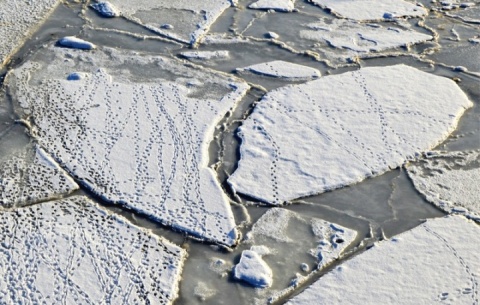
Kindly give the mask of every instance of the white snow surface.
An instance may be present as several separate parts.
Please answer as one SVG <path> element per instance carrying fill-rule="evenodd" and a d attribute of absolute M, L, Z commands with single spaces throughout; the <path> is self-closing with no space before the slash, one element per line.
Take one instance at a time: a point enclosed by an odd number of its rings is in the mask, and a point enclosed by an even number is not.
<path fill-rule="evenodd" d="M 240 262 L 235 266 L 234 271 L 234 276 L 235 278 L 246 282 L 255 287 L 260 288 L 266 288 L 272 285 L 273 276 L 272 271 L 262 258 L 260 254 L 255 251 L 249 250 L 244 250 L 241 255 Z"/>
<path fill-rule="evenodd" d="M 216 123 L 243 97 L 249 87 L 245 83 L 187 67 L 162 57 L 105 49 L 97 50 L 94 54 L 72 49 L 53 48 L 41 51 L 37 56 L 49 55 L 47 60 L 33 60 L 18 68 L 6 78 L 19 106 L 17 110 L 20 114 L 34 118 L 33 135 L 50 154 L 69 172 L 94 193 L 111 202 L 124 205 L 175 229 L 187 232 L 200 238 L 232 246 L 237 240 L 236 226 L 228 199 L 218 182 L 214 171 L 208 166 L 209 158 L 208 147 L 213 138 Z M 84 73 L 87 77 L 74 81 L 68 81 L 65 76 L 71 70 Z"/>
<path fill-rule="evenodd" d="M 194 45 L 208 32 L 210 27 L 223 12 L 232 5 L 231 0 L 204 0 L 200 1 L 178 0 L 174 1 L 168 0 L 158 0 L 154 1 L 148 0 L 109 0 L 113 5 L 118 8 L 122 15 L 145 26 L 153 31 L 165 36 L 187 43 Z M 165 24 L 173 25 L 173 29 L 163 28 Z"/>
<path fill-rule="evenodd" d="M 120 12 L 118 10 L 114 5 L 107 1 L 101 1 L 89 5 L 101 15 L 105 17 L 111 18 L 120 16 Z"/>
<path fill-rule="evenodd" d="M 94 44 L 79 38 L 72 36 L 68 36 L 61 38 L 58 42 L 59 45 L 65 47 L 77 49 L 91 50 L 97 48 Z"/>
<path fill-rule="evenodd" d="M 480 227 L 476 224 L 461 216 L 451 216 L 446 218 L 432 219 L 410 231 L 406 232 L 391 240 L 377 243 L 374 247 L 346 262 L 322 277 L 311 286 L 287 303 L 289 305 L 340 304 L 477 304 L 479 296 L 478 288 L 480 264 Z"/>
<path fill-rule="evenodd" d="M 480 222 L 480 152 L 453 152 L 449 153 L 442 153 L 436 154 L 424 160 L 414 163 L 408 165 L 407 170 L 409 176 L 412 180 L 417 190 L 424 195 L 427 200 L 449 213 L 460 213 Z"/>
<path fill-rule="evenodd" d="M 383 67 L 370 67 L 338 75 L 325 77 L 304 84 L 287 86 L 271 91 L 258 103 L 250 116 L 239 129 L 238 134 L 242 141 L 240 149 L 241 158 L 237 169 L 228 180 L 234 191 L 276 205 L 298 198 L 316 194 L 342 187 L 385 172 L 399 166 L 419 153 L 429 150 L 444 140 L 455 128 L 460 117 L 472 104 L 464 93 L 452 80 L 427 73 L 405 65 Z"/>
<path fill-rule="evenodd" d="M 24 149 L 5 159 L 0 162 L 0 208 L 10 208 L 47 200 L 70 193 L 78 189 L 78 185 L 54 161 L 47 153 L 37 146 L 33 147 L 29 145 Z"/>
<path fill-rule="evenodd" d="M 361 21 L 375 21 L 379 20 L 403 17 L 419 17 L 424 16 L 428 13 L 425 8 L 418 6 L 413 3 L 401 0 L 312 0 L 313 3 L 325 9 L 329 9 L 333 13 L 345 18 Z"/>
<path fill-rule="evenodd" d="M 103 211 L 85 197 L 72 197 L 59 201 L 44 203 L 0 214 L 0 225 L 2 229 L 0 233 L 0 298 L 6 304 L 171 304 L 178 294 L 178 288 L 186 252 L 179 247 L 130 224 L 123 218 Z"/>
<path fill-rule="evenodd" d="M 39 0 L 31 1 L 12 0 L 8 1 L 0 1 L 0 69 L 9 60 L 11 55 L 19 49 L 24 41 L 31 35 L 60 2 L 59 0 Z"/>
<path fill-rule="evenodd" d="M 242 68 L 237 68 L 236 71 L 239 72 L 243 72 L 247 71 L 253 73 L 276 78 L 294 81 L 303 80 L 309 80 L 317 78 L 321 76 L 321 72 L 319 70 L 306 66 L 279 60 L 274 61 L 266 62 Z"/>
<path fill-rule="evenodd" d="M 248 7 L 248 8 L 255 9 L 270 10 L 270 9 L 278 11 L 288 12 L 292 12 L 294 9 L 294 1 L 292 0 L 258 0 L 258 1 L 251 3 Z"/>

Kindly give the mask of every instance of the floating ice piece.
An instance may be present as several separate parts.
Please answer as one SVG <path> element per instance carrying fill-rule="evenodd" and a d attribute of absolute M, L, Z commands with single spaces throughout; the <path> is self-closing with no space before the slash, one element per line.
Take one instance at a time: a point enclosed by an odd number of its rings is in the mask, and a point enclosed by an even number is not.
<path fill-rule="evenodd" d="M 277 33 L 273 32 L 269 32 L 264 35 L 268 38 L 274 39 L 278 39 L 280 37 Z"/>
<path fill-rule="evenodd" d="M 77 80 L 81 80 L 85 78 L 88 74 L 80 72 L 72 72 L 74 73 L 70 73 L 67 77 L 67 80 L 75 81 Z"/>
<path fill-rule="evenodd" d="M 270 287 L 272 284 L 272 278 L 273 276 L 272 271 L 262 258 L 257 252 L 250 250 L 244 250 L 241 255 L 240 262 L 235 266 L 234 271 L 234 277 L 237 279 L 242 280 L 250 284 L 255 287 L 262 288 Z"/>
<path fill-rule="evenodd" d="M 114 5 L 107 1 L 101 1 L 103 2 L 98 2 L 90 5 L 95 10 L 101 15 L 105 17 L 111 18 L 120 16 L 120 13 Z"/>
<path fill-rule="evenodd" d="M 16 111 L 29 113 L 36 124 L 31 131 L 45 149 L 82 184 L 94 193 L 111 202 L 127 206 L 162 223 L 200 238 L 228 245 L 235 244 L 237 237 L 236 226 L 228 199 L 217 180 L 215 172 L 208 166 L 209 158 L 208 147 L 213 138 L 215 125 L 244 95 L 249 87 L 245 83 L 181 65 L 176 62 L 160 57 L 110 49 L 100 49 L 85 60 L 83 51 L 60 48 L 50 48 L 41 52 L 51 52 L 52 61 L 33 60 L 18 68 L 7 77 L 14 99 L 20 104 Z M 64 71 L 73 68 L 91 75 L 79 81 L 65 81 Z M 197 86 L 189 86 L 193 79 L 201 80 Z M 65 61 L 67 53 L 70 60 Z"/>
<path fill-rule="evenodd" d="M 308 29 L 300 31 L 300 37 L 310 40 L 326 42 L 329 45 L 338 49 L 345 49 L 351 51 L 350 53 L 362 53 L 379 52 L 403 46 L 433 40 L 432 36 L 424 34 L 411 30 L 390 27 L 386 28 L 380 25 L 367 25 L 347 20 L 331 20 L 323 19 L 318 22 L 306 25 Z"/>
<path fill-rule="evenodd" d="M 427 10 L 424 8 L 402 0 L 312 0 L 313 3 L 319 6 L 343 17 L 360 21 L 371 21 L 402 17 L 420 17 L 427 14 Z"/>
<path fill-rule="evenodd" d="M 405 65 L 387 67 L 372 67 L 333 76 L 323 77 L 318 80 L 299 85 L 286 86 L 269 92 L 255 108 L 253 112 L 240 128 L 238 134 L 242 142 L 240 149 L 241 158 L 237 169 L 227 181 L 235 191 L 275 205 L 298 198 L 324 192 L 358 182 L 368 177 L 376 176 L 401 165 L 416 154 L 430 149 L 442 142 L 454 129 L 463 112 L 473 104 L 452 80 L 426 73 Z"/>
<path fill-rule="evenodd" d="M 266 76 L 289 80 L 309 80 L 317 78 L 321 76 L 321 74 L 319 70 L 306 66 L 278 60 L 274 61 L 253 65 L 243 68 L 238 68 L 237 71 L 242 72 L 247 71 Z"/>
<path fill-rule="evenodd" d="M 380 242 L 374 247 L 348 261 L 322 277 L 310 287 L 288 302 L 287 305 L 338 304 L 398 304 L 399 300 L 404 304 L 474 304 L 478 298 L 478 287 L 480 264 L 480 227 L 474 223 L 460 216 L 444 218 L 429 220 L 424 224 L 389 241 Z M 355 287 L 355 289 L 345 289 L 345 287 Z"/>
<path fill-rule="evenodd" d="M 259 0 L 249 5 L 248 8 L 255 9 L 270 10 L 270 9 L 278 11 L 288 12 L 292 12 L 294 9 L 294 1 L 292 0 Z"/>
<path fill-rule="evenodd" d="M 45 203 L 0 214 L 0 225 L 2 229 L 0 233 L 0 272 L 2 295 L 2 302 L 9 304 L 27 303 L 72 304 L 134 304 L 139 303 L 162 304 L 171 304 L 177 296 L 179 283 L 186 252 L 181 248 L 131 225 L 124 219 L 101 210 L 84 197 L 74 197 L 64 200 Z"/>
<path fill-rule="evenodd" d="M 416 163 L 409 164 L 407 168 L 408 175 L 412 180 L 417 190 L 425 196 L 428 201 L 449 213 L 454 212 L 464 214 L 480 222 L 480 152 L 467 153 L 461 152 L 455 152 L 453 153 L 438 154 Z"/>
<path fill-rule="evenodd" d="M 221 51 L 194 51 L 184 52 L 180 53 L 181 56 L 188 59 L 193 60 L 204 60 L 221 59 L 225 59 L 229 58 L 229 51 L 223 50 L 219 50 Z"/>
<path fill-rule="evenodd" d="M 158 0 L 154 1 L 148 0 L 111 0 L 110 2 L 116 6 L 121 11 L 123 16 L 141 24 L 153 31 L 171 38 L 194 45 L 207 33 L 210 27 L 223 12 L 232 5 L 231 0 L 204 0 L 200 1 L 178 0 L 174 1 L 168 0 Z M 164 27 L 167 23 L 170 27 Z"/>
<path fill-rule="evenodd" d="M 59 40 L 58 43 L 61 46 L 77 49 L 91 50 L 97 48 L 94 44 L 79 38 L 72 36 L 66 36 Z"/>
<path fill-rule="evenodd" d="M 22 151 L 0 162 L 0 208 L 11 208 L 48 200 L 70 193 L 79 188 L 78 185 L 68 176 L 66 172 L 59 167 L 40 147 L 33 147 L 29 145 Z"/>
<path fill-rule="evenodd" d="M 10 56 L 20 48 L 22 43 L 28 38 L 53 10 L 60 2 L 59 0 L 38 0 L 34 1 L 0 1 L 0 69 L 10 58 Z"/>

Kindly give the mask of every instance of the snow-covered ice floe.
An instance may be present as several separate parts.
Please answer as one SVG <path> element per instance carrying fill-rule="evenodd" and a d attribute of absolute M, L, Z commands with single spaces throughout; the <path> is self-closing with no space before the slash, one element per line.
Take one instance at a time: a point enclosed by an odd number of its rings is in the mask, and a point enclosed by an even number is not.
<path fill-rule="evenodd" d="M 273 275 L 272 271 L 262 258 L 260 254 L 253 250 L 244 250 L 241 255 L 240 262 L 235 266 L 234 271 L 234 278 L 245 281 L 255 287 L 262 288 L 271 287 L 273 279 Z"/>
<path fill-rule="evenodd" d="M 0 225 L 2 229 L 0 233 L 0 297 L 5 304 L 152 304 L 171 304 L 178 294 L 178 287 L 186 251 L 162 238 L 157 237 L 128 223 L 125 219 L 103 211 L 85 197 L 72 197 L 64 200 L 39 204 L 26 208 L 20 208 L 14 211 L 0 213 Z"/>
<path fill-rule="evenodd" d="M 53 10 L 60 2 L 59 0 L 37 0 L 33 1 L 0 1 L 0 68 L 8 61 L 11 55 L 21 47 L 21 45 L 33 32 Z"/>
<path fill-rule="evenodd" d="M 265 76 L 292 81 L 309 80 L 317 78 L 321 76 L 321 72 L 319 70 L 306 66 L 279 60 L 268 62 L 254 65 L 242 68 L 237 68 L 236 71 L 241 73 L 244 72 L 249 72 Z"/>
<path fill-rule="evenodd" d="M 252 3 L 247 7 L 253 9 L 269 10 L 273 10 L 285 12 L 292 12 L 294 9 L 294 0 L 259 0 Z"/>
<path fill-rule="evenodd" d="M 77 49 L 90 50 L 97 48 L 94 44 L 79 38 L 72 36 L 66 36 L 57 41 L 59 45 L 65 47 Z"/>
<path fill-rule="evenodd" d="M 374 21 L 404 17 L 419 17 L 424 16 L 428 13 L 426 9 L 413 3 L 401 0 L 312 0 L 311 2 L 340 16 L 346 18 L 361 21 Z"/>
<path fill-rule="evenodd" d="M 416 228 L 388 241 L 379 242 L 374 247 L 344 263 L 321 278 L 310 287 L 287 303 L 289 305 L 340 304 L 477 304 L 479 297 L 480 243 L 480 227 L 476 224 L 461 216 L 451 216 L 446 218 L 432 219 Z"/>
<path fill-rule="evenodd" d="M 236 226 L 228 199 L 216 178 L 216 173 L 208 166 L 209 158 L 208 147 L 213 138 L 215 126 L 224 116 L 247 93 L 248 87 L 244 82 L 186 67 L 172 60 L 157 56 L 141 55 L 135 52 L 124 52 L 106 48 L 93 53 L 61 48 L 49 48 L 38 53 L 37 57 L 10 73 L 6 80 L 21 116 L 33 118 L 31 133 L 45 149 L 75 178 L 94 193 L 111 202 L 127 206 L 162 223 L 200 238 L 232 246 L 237 240 Z M 66 79 L 72 72 L 83 73 L 84 77 L 74 81 Z"/>
<path fill-rule="evenodd" d="M 54 161 L 51 157 L 46 154 L 42 149 L 37 146 L 33 147 L 30 145 L 24 149 L 5 159 L 0 162 L 0 208 L 10 208 L 47 200 L 70 193 L 79 188 L 78 185 Z"/>
<path fill-rule="evenodd" d="M 229 51 L 223 50 L 219 50 L 221 51 L 189 51 L 180 53 L 180 56 L 187 59 L 192 60 L 209 60 L 224 59 L 228 59 L 230 56 Z"/>
<path fill-rule="evenodd" d="M 383 67 L 372 67 L 337 75 L 324 77 L 304 84 L 287 86 L 268 92 L 239 130 L 238 134 L 242 141 L 240 149 L 241 158 L 237 169 L 228 180 L 234 191 L 273 204 L 280 204 L 286 201 L 323 192 L 358 182 L 368 177 L 376 176 L 399 166 L 419 153 L 429 150 L 447 138 L 466 109 L 473 105 L 462 90 L 450 79 L 433 75 L 405 65 Z"/>
<path fill-rule="evenodd" d="M 480 152 L 451 152 L 434 154 L 423 160 L 407 165 L 407 171 L 409 176 L 412 180 L 417 190 L 424 195 L 427 200 L 449 213 L 460 213 L 480 222 Z"/>
<path fill-rule="evenodd" d="M 92 4 L 90 6 L 95 10 L 102 16 L 109 18 L 117 17 L 120 16 L 120 12 L 118 10 L 114 5 L 107 1 L 100 1 Z"/>
<path fill-rule="evenodd" d="M 194 45 L 207 33 L 210 27 L 223 12 L 232 5 L 231 0 L 204 0 L 200 1 L 178 0 L 174 1 L 168 0 L 158 0 L 154 1 L 148 0 L 111 0 L 110 3 L 114 5 L 120 11 L 121 15 L 137 22 L 145 26 L 151 30 L 162 35 L 187 43 Z"/>

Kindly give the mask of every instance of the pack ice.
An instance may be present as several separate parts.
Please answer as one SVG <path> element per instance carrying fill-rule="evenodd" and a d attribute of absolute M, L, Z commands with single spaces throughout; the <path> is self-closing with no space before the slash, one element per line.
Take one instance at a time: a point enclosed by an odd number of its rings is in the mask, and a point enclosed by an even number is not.
<path fill-rule="evenodd" d="M 407 171 L 417 190 L 424 195 L 427 200 L 449 213 L 460 213 L 470 217 L 480 222 L 480 152 L 452 152 L 450 153 L 438 153 L 416 163 L 409 164 Z"/>
<path fill-rule="evenodd" d="M 59 201 L 44 203 L 0 214 L 1 237 L 0 254 L 0 297 L 5 304 L 142 304 L 171 304 L 177 296 L 180 277 L 186 253 L 184 250 L 162 238 L 155 237 L 147 232 L 131 225 L 124 219 L 101 210 L 85 197 L 73 197 Z"/>
<path fill-rule="evenodd" d="M 20 48 L 22 44 L 44 20 L 58 4 L 61 1 L 55 0 L 38 0 L 34 1 L 0 1 L 0 69 L 9 60 L 10 56 Z"/>
<path fill-rule="evenodd" d="M 238 134 L 242 141 L 240 149 L 241 158 L 237 169 L 227 181 L 235 191 L 272 204 L 276 204 L 342 187 L 385 172 L 399 166 L 417 154 L 430 149 L 445 139 L 454 129 L 463 112 L 473 104 L 452 80 L 427 73 L 405 65 L 385 67 L 371 67 L 338 75 L 325 77 L 300 85 L 291 85 L 274 90 L 265 95 L 249 117 L 239 129 Z"/>
<path fill-rule="evenodd" d="M 361 21 L 375 21 L 403 17 L 420 17 L 427 14 L 427 10 L 424 8 L 403 0 L 312 0 L 313 3 L 321 7 L 330 11 L 335 14 L 345 18 Z"/>
<path fill-rule="evenodd" d="M 306 66 L 288 62 L 279 60 L 275 60 L 270 62 L 262 63 L 242 68 L 237 68 L 236 71 L 241 73 L 248 72 L 265 76 L 293 81 L 309 80 L 317 78 L 321 76 L 321 74 L 319 70 Z"/>
<path fill-rule="evenodd" d="M 37 146 L 28 145 L 25 149 L 21 150 L 10 156 L 0 162 L 0 208 L 10 208 L 52 199 L 72 192 L 78 188 L 78 185 L 69 177 L 65 171 L 60 168 L 48 154 Z"/>
<path fill-rule="evenodd" d="M 31 132 L 45 150 L 82 184 L 94 193 L 108 201 L 125 206 L 174 228 L 211 241 L 231 245 L 236 242 L 237 234 L 228 198 L 223 192 L 212 169 L 208 167 L 209 158 L 208 146 L 213 137 L 215 125 L 246 93 L 248 86 L 244 83 L 186 67 L 161 57 L 106 49 L 98 50 L 94 53 L 60 48 L 49 48 L 37 54 L 36 58 L 10 73 L 6 81 L 13 97 L 18 103 L 17 111 L 21 116 L 31 118 L 33 126 Z M 69 81 L 72 71 L 83 76 Z"/>
<path fill-rule="evenodd" d="M 321 278 L 306 290 L 288 302 L 289 305 L 338 304 L 477 304 L 479 295 L 478 287 L 480 264 L 480 229 L 478 225 L 461 216 L 451 216 L 449 217 L 429 220 L 422 225 L 391 240 L 378 243 L 374 247 L 346 262 Z"/>

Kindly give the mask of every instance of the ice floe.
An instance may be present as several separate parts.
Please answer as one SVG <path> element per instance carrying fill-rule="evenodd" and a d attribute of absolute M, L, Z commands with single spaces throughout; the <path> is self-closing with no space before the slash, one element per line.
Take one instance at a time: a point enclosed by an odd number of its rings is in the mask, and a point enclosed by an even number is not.
<path fill-rule="evenodd" d="M 469 153 L 461 152 L 453 152 L 451 153 L 444 153 L 434 154 L 426 159 L 408 165 L 407 170 L 409 176 L 412 180 L 417 190 L 424 195 L 427 200 L 449 213 L 460 213 L 470 217 L 480 222 L 480 152 L 474 152 Z"/>
<path fill-rule="evenodd" d="M 240 128 L 238 134 L 242 142 L 240 149 L 241 158 L 237 169 L 228 180 L 234 191 L 273 204 L 280 204 L 286 201 L 323 192 L 358 182 L 366 178 L 378 175 L 401 165 L 407 160 L 424 151 L 429 150 L 444 140 L 454 130 L 459 119 L 466 109 L 473 105 L 466 95 L 452 80 L 427 73 L 405 65 L 383 67 L 370 67 L 338 75 L 325 77 L 304 84 L 287 86 L 269 92 L 255 108 L 253 112 Z"/>
<path fill-rule="evenodd" d="M 171 304 L 178 294 L 178 286 L 186 253 L 183 249 L 132 225 L 122 218 L 101 210 L 85 197 L 73 197 L 59 201 L 44 203 L 0 214 L 1 238 L 0 253 L 0 298 L 7 304 L 31 303 L 36 304 Z"/>
<path fill-rule="evenodd" d="M 55 163 L 53 159 L 46 154 L 41 148 L 28 145 L 24 150 L 17 152 L 13 155 L 4 159 L 0 163 L 0 208 L 11 208 L 56 198 L 62 195 L 70 193 L 79 188 L 78 185 Z"/>
<path fill-rule="evenodd" d="M 94 54 L 72 49 L 48 48 L 38 54 L 39 59 L 30 61 L 12 72 L 6 81 L 16 102 L 18 114 L 33 118 L 32 134 L 49 153 L 83 185 L 99 196 L 111 202 L 124 205 L 175 229 L 187 232 L 200 238 L 233 246 L 237 237 L 236 226 L 228 199 L 216 178 L 216 173 L 208 166 L 209 158 L 208 147 L 213 138 L 215 126 L 223 117 L 246 93 L 248 86 L 240 81 L 190 68 L 163 57 L 118 51 L 108 48 L 97 50 Z M 64 75 L 72 71 L 85 73 L 89 77 L 69 82 Z M 47 54 L 49 59 L 40 59 Z"/>
<path fill-rule="evenodd" d="M 207 60 L 224 59 L 228 59 L 230 55 L 229 56 L 229 51 L 223 50 L 225 51 L 219 50 L 221 51 L 192 51 L 184 52 L 180 53 L 180 56 L 190 60 Z"/>
<path fill-rule="evenodd" d="M 275 60 L 277 61 L 273 61 L 236 69 L 237 72 L 250 72 L 266 76 L 293 81 L 305 80 L 309 80 L 317 78 L 321 76 L 321 74 L 319 70 L 306 66 L 279 60 Z"/>
<path fill-rule="evenodd" d="M 294 1 L 292 0 L 259 0 L 257 1 L 252 3 L 247 7 L 252 9 L 273 10 L 287 12 L 292 12 L 294 9 Z"/>
<path fill-rule="evenodd" d="M 451 217 L 429 220 L 422 225 L 391 240 L 378 243 L 374 247 L 344 263 L 321 278 L 310 287 L 286 303 L 290 305 L 337 304 L 475 304 L 478 300 L 478 287 L 480 264 L 480 227 L 473 222 L 461 216 L 451 216 Z"/>
<path fill-rule="evenodd" d="M 59 0 L 38 0 L 34 1 L 0 1 L 0 69 L 7 62 L 12 54 L 20 48 L 22 44 L 44 20 L 60 2 Z"/>
<path fill-rule="evenodd" d="M 94 44 L 79 38 L 72 36 L 66 36 L 57 41 L 59 45 L 65 47 L 77 49 L 91 50 L 97 48 Z"/>
<path fill-rule="evenodd" d="M 255 287 L 262 288 L 270 287 L 272 284 L 273 276 L 272 271 L 262 258 L 260 254 L 255 251 L 251 250 L 244 250 L 241 255 L 240 262 L 235 266 L 234 271 L 234 277 L 237 279 L 242 280 L 246 282 Z"/>
<path fill-rule="evenodd" d="M 312 0 L 313 3 L 345 18 L 361 21 L 372 21 L 396 18 L 405 17 L 420 17 L 427 14 L 427 10 L 424 8 L 409 2 L 401 0 Z"/>
<path fill-rule="evenodd" d="M 107 1 L 100 1 L 102 2 L 97 2 L 90 5 L 94 10 L 95 10 L 101 15 L 105 17 L 111 18 L 120 16 L 120 13 L 114 5 Z"/>

